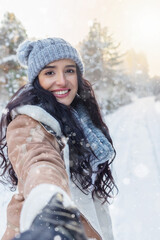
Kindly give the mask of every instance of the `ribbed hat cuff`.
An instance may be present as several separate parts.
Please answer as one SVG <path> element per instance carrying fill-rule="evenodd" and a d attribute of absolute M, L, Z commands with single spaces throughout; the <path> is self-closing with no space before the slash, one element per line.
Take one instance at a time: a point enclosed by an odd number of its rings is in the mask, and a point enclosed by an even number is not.
<path fill-rule="evenodd" d="M 31 84 L 38 75 L 43 68 L 50 63 L 57 60 L 64 59 L 72 59 L 78 66 L 82 74 L 83 74 L 84 68 L 79 54 L 76 49 L 75 49 L 71 46 L 60 44 L 55 45 L 57 46 L 51 45 L 53 46 L 50 45 L 44 48 L 35 55 L 37 56 L 33 56 L 32 54 L 32 58 L 29 59 L 28 72 L 28 77 Z"/>

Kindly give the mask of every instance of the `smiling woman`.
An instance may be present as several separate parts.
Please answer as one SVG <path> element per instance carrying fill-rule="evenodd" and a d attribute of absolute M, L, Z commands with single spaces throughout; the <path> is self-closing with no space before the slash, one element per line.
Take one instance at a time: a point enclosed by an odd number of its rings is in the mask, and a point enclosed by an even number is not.
<path fill-rule="evenodd" d="M 67 59 L 60 59 L 62 60 L 55 61 L 51 63 L 44 67 L 42 71 L 40 72 L 38 76 L 40 85 L 45 89 L 53 93 L 54 96 L 56 97 L 57 101 L 68 106 L 71 104 L 76 95 L 78 88 L 78 82 L 77 78 L 76 65 L 73 60 Z"/>
<path fill-rule="evenodd" d="M 14 195 L 8 206 L 8 211 L 7 228 L 2 240 L 8 240 L 13 238 L 22 240 L 26 239 L 36 240 L 53 239 L 71 240 L 69 239 L 84 240 L 88 239 L 105 240 L 113 240 L 112 226 L 108 207 L 109 199 L 113 198 L 114 188 L 118 189 L 113 178 L 110 166 L 114 159 L 116 154 L 108 128 L 104 122 L 91 85 L 83 76 L 84 72 L 83 62 L 77 50 L 69 43 L 63 39 L 59 38 L 48 38 L 35 41 L 27 41 L 22 43 L 19 47 L 17 53 L 18 59 L 21 65 L 28 67 L 28 79 L 29 83 L 22 87 L 12 98 L 8 104 L 1 120 L 0 143 L 0 153 L 2 160 L 0 164 L 2 172 L 1 176 L 7 176 L 6 182 L 9 178 L 12 186 L 18 186 L 18 194 Z M 7 156 L 3 150 L 7 147 Z"/>

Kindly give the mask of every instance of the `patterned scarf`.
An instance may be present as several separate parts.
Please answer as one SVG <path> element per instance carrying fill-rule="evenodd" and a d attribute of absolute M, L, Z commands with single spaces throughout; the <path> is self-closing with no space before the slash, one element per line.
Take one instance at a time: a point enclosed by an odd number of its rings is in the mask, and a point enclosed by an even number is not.
<path fill-rule="evenodd" d="M 78 122 L 83 130 L 84 134 L 89 145 L 94 153 L 93 159 L 90 164 L 91 164 L 93 172 L 98 170 L 98 165 L 106 162 L 112 160 L 115 154 L 114 150 L 111 144 L 101 130 L 95 126 L 90 118 L 90 117 L 86 108 L 81 104 L 79 104 L 76 108 L 76 110 L 72 108 L 72 113 L 75 120 L 78 121 Z M 92 179 L 92 183 L 94 183 L 96 178 L 96 173 L 93 173 Z"/>

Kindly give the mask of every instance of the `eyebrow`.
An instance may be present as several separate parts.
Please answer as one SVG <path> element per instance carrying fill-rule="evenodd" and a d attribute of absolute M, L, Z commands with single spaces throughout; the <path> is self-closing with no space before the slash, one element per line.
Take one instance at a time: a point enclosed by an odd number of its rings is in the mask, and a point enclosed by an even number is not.
<path fill-rule="evenodd" d="M 54 68 L 58 67 L 56 66 L 46 66 L 42 69 Z M 67 65 L 64 67 L 72 67 L 76 68 L 76 65 Z"/>

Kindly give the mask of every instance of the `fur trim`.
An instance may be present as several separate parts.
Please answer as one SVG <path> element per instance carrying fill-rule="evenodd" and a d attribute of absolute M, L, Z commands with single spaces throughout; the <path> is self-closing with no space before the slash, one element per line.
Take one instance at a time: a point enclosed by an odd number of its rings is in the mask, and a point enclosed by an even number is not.
<path fill-rule="evenodd" d="M 61 130 L 60 125 L 57 120 L 42 108 L 38 106 L 32 105 L 24 105 L 22 106 L 16 108 L 11 111 L 11 116 L 13 120 L 17 115 L 22 114 L 28 115 L 30 117 L 48 126 L 52 129 L 54 130 L 57 135 L 57 136 L 61 137 L 62 135 L 62 134 Z"/>
<path fill-rule="evenodd" d="M 20 218 L 20 230 L 21 232 L 25 231 L 29 229 L 35 217 L 37 216 L 50 200 L 53 195 L 57 193 L 61 193 L 63 196 L 63 203 L 64 207 L 74 206 L 75 208 L 75 205 L 67 193 L 59 187 L 55 185 L 49 184 L 41 184 L 32 189 L 32 190 L 26 199 L 23 205 Z"/>

